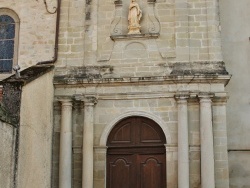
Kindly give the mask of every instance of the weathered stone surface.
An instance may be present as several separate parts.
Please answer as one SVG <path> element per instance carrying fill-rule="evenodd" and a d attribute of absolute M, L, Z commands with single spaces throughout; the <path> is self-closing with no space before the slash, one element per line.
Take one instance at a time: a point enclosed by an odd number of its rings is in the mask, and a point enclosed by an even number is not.
<path fill-rule="evenodd" d="M 249 176 L 250 178 L 250 172 L 249 165 L 250 167 L 249 158 L 249 151 L 235 151 L 237 152 L 232 151 L 230 152 L 229 153 L 229 171 L 230 183 L 230 187 L 234 188 L 247 187 L 245 188 L 250 187 Z M 223 177 L 223 173 L 222 171 L 219 175 Z M 227 175 L 226 171 L 224 174 L 225 175 Z"/>
<path fill-rule="evenodd" d="M 112 66 L 85 66 L 83 67 L 72 67 L 68 69 L 56 69 L 56 75 L 55 80 L 61 82 L 59 81 L 63 81 L 67 82 L 67 80 L 82 79 L 99 79 L 111 74 L 112 74 L 113 68 Z"/>
<path fill-rule="evenodd" d="M 199 75 L 197 74 L 206 75 L 212 75 L 210 74 L 219 75 L 228 75 L 228 73 L 226 70 L 225 63 L 223 62 L 177 62 L 172 65 L 173 67 L 173 69 L 171 73 L 173 75 Z"/>

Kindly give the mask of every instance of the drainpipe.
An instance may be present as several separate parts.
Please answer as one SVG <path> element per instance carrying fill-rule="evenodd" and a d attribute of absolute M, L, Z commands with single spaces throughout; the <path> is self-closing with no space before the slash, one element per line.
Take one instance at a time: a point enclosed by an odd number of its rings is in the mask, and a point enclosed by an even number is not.
<path fill-rule="evenodd" d="M 235 152 L 233 151 L 237 152 L 236 151 L 242 152 L 246 151 L 249 152 L 250 150 L 250 149 L 228 149 L 228 152 L 233 152 L 231 151 Z"/>
<path fill-rule="evenodd" d="M 42 61 L 37 63 L 37 65 L 44 65 L 53 64 L 57 61 L 58 57 L 58 46 L 59 32 L 60 16 L 61 4 L 61 0 L 57 0 L 57 11 L 56 24 L 56 28 L 55 39 L 54 56 L 52 60 Z"/>

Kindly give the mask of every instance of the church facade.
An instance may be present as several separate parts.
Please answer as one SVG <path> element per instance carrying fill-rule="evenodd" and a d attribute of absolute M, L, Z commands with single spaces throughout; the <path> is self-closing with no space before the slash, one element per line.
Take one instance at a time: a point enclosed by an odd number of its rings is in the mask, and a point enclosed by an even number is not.
<path fill-rule="evenodd" d="M 0 163 L 5 171 L 0 177 L 3 187 L 30 188 L 34 187 L 43 188 L 130 188 L 138 187 L 149 188 L 227 188 L 231 187 L 238 188 L 250 186 L 249 177 L 250 172 L 248 126 L 248 118 L 246 114 L 250 112 L 247 95 L 248 89 L 241 90 L 239 85 L 249 83 L 245 65 L 238 68 L 234 61 L 234 57 L 246 57 L 242 62 L 247 62 L 247 56 L 237 48 L 248 50 L 250 44 L 240 45 L 245 38 L 232 36 L 233 32 L 242 31 L 241 36 L 245 36 L 250 29 L 236 29 L 228 20 L 234 16 L 229 13 L 237 6 L 236 19 L 232 19 L 233 24 L 237 26 L 241 14 L 250 6 L 247 2 L 239 3 L 211 0 L 78 0 L 10 1 L 0 0 L 0 44 L 2 49 L 0 56 L 3 91 L 1 134 L 3 146 Z M 234 48 L 238 53 L 233 54 L 231 50 L 236 43 L 240 46 Z M 241 131 L 235 129 L 237 122 Z"/>

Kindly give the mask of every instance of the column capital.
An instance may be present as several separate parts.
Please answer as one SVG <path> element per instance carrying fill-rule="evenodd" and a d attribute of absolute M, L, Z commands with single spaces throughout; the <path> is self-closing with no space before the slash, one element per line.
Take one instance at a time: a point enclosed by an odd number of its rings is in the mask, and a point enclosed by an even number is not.
<path fill-rule="evenodd" d="M 72 106 L 72 103 L 73 101 L 71 96 L 59 96 L 55 98 L 57 99 L 55 100 L 59 101 L 62 105 Z"/>
<path fill-rule="evenodd" d="M 94 96 L 88 95 L 90 96 L 86 95 L 85 96 L 83 102 L 84 100 L 84 106 L 92 106 L 96 104 L 97 104 L 98 101 L 96 96 Z"/>
<path fill-rule="evenodd" d="M 215 95 L 212 100 L 213 101 L 213 105 L 226 105 L 227 101 L 229 97 L 227 93 L 215 93 Z"/>
<path fill-rule="evenodd" d="M 188 93 L 178 93 L 174 95 L 175 98 L 177 102 L 186 101 L 188 101 L 186 100 L 190 98 L 190 94 Z"/>
<path fill-rule="evenodd" d="M 212 100 L 211 100 L 214 96 L 214 94 L 209 92 L 200 92 L 198 95 L 198 97 L 201 103 L 202 102 L 210 102 L 211 104 Z"/>
<path fill-rule="evenodd" d="M 191 95 L 190 96 L 188 100 L 188 104 L 191 105 L 198 105 L 199 104 L 199 100 L 197 96 L 198 96 L 198 93 L 197 92 L 193 92 L 189 94 Z"/>
<path fill-rule="evenodd" d="M 96 95 L 74 95 L 74 99 L 77 101 L 80 101 L 84 103 L 84 106 L 88 106 L 95 105 L 98 101 Z"/>

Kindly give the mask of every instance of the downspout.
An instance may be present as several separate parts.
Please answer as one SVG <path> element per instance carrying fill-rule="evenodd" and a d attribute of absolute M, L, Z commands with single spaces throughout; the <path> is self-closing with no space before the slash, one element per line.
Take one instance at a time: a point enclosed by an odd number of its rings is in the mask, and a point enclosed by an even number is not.
<path fill-rule="evenodd" d="M 57 61 L 58 57 L 58 46 L 59 34 L 60 18 L 61 4 L 61 0 L 57 0 L 57 10 L 56 25 L 55 41 L 54 54 L 54 56 L 52 60 L 42 61 L 37 63 L 37 65 L 44 65 L 53 64 Z"/>
<path fill-rule="evenodd" d="M 228 152 L 238 152 L 236 151 L 243 152 L 250 152 L 250 149 L 228 149 Z"/>
<path fill-rule="evenodd" d="M 57 61 L 58 57 L 58 48 L 59 30 L 60 18 L 61 4 L 61 0 L 57 0 L 57 7 L 55 11 L 55 12 L 52 12 L 48 11 L 46 0 L 44 0 L 44 2 L 46 9 L 48 13 L 53 14 L 57 11 L 56 20 L 56 28 L 55 37 L 54 52 L 54 56 L 52 60 L 42 61 L 37 63 L 36 65 L 52 65 Z M 15 188 L 17 187 L 18 169 L 18 164 L 19 150 L 20 128 L 20 117 L 19 118 L 18 123 L 16 131 L 15 152 L 14 150 L 15 156 L 14 172 L 13 183 L 13 187 Z M 20 110 L 21 103 L 21 89 L 22 85 L 21 85 L 16 88 L 20 89 L 19 97 L 18 97 L 20 101 L 19 102 L 20 106 L 18 107 Z M 20 111 L 19 112 L 18 111 L 19 115 L 20 116 Z M 14 83 L 13 81 L 12 85 Z M 19 85 L 21 83 L 20 81 Z M 52 152 L 51 156 L 53 154 Z M 52 183 L 52 178 L 51 181 Z M 51 161 L 52 163 L 52 160 Z"/>
<path fill-rule="evenodd" d="M 58 57 L 58 49 L 59 35 L 60 19 L 61 4 L 61 0 L 57 0 L 57 7 L 56 12 L 57 10 L 56 23 L 56 30 L 55 37 L 54 52 L 54 56 L 52 60 L 42 61 L 37 63 L 36 65 L 52 65 L 57 61 Z M 53 182 L 53 177 L 52 168 L 51 170 L 51 177 L 50 184 L 52 188 Z M 53 163 L 53 151 L 52 149 L 51 156 L 51 167 Z M 46 9 L 51 15 L 51 12 L 49 12 L 47 7 L 46 0 L 44 1 L 46 8 Z M 52 133 L 52 144 L 53 146 L 54 135 L 53 130 Z"/>

